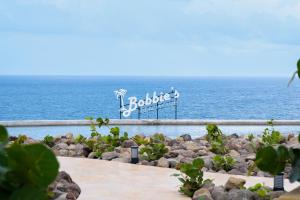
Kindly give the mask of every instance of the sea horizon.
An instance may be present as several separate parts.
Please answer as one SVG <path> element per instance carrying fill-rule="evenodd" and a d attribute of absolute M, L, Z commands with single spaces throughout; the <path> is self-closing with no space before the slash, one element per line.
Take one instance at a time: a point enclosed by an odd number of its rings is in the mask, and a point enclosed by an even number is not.
<path fill-rule="evenodd" d="M 297 101 L 300 96 L 300 85 L 294 84 L 288 88 L 287 86 L 288 78 L 280 77 L 178 77 L 161 76 L 159 77 L 148 76 L 138 77 L 140 76 L 4 76 L 0 75 L 0 109 L 0 120 L 54 120 L 83 119 L 88 116 L 119 119 L 119 102 L 113 92 L 118 89 L 123 88 L 127 90 L 126 99 L 131 96 L 136 96 L 139 98 L 144 98 L 146 93 L 152 94 L 154 91 L 161 92 L 167 92 L 173 87 L 180 91 L 180 97 L 178 101 L 178 119 L 296 119 L 300 119 L 300 106 Z M 174 119 L 174 112 L 172 108 L 161 111 L 159 118 L 164 119 Z M 156 118 L 153 113 L 147 113 L 140 118 Z M 135 112 L 131 118 L 138 118 Z"/>

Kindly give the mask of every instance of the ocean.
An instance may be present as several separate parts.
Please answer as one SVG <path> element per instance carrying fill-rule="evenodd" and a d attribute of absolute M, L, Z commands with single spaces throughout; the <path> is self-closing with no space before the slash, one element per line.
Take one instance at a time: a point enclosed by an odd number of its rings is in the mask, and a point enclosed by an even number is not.
<path fill-rule="evenodd" d="M 300 84 L 297 79 L 288 89 L 287 86 L 288 78 L 267 78 L 263 77 L 257 78 L 231 78 L 209 77 L 109 77 L 93 76 L 89 77 L 79 76 L 0 76 L 0 120 L 52 120 L 75 119 L 83 119 L 88 116 L 110 118 L 119 118 L 119 102 L 114 93 L 115 90 L 122 88 L 126 89 L 127 93 L 125 99 L 131 96 L 137 96 L 139 99 L 145 97 L 146 93 L 152 94 L 154 91 L 158 92 L 167 92 L 173 87 L 180 92 L 180 96 L 178 100 L 178 119 L 300 119 Z M 170 107 L 159 111 L 159 118 L 174 118 L 174 108 Z M 151 112 L 142 114 L 141 118 L 156 118 L 155 112 Z M 137 117 L 135 112 L 131 118 Z"/>
<path fill-rule="evenodd" d="M 37 120 L 46 119 L 50 120 L 75 119 L 83 119 L 88 116 L 114 118 L 119 118 L 119 102 L 113 92 L 118 89 L 123 88 L 127 90 L 125 98 L 131 96 L 144 97 L 147 92 L 151 94 L 155 91 L 160 92 L 170 91 L 171 86 L 180 91 L 180 97 L 178 100 L 178 119 L 300 119 L 300 84 L 297 79 L 288 89 L 287 86 L 288 78 L 227 78 L 165 77 L 63 77 L 29 76 L 0 76 L 0 120 Z M 174 118 L 174 108 L 165 108 L 160 114 L 160 118 Z M 153 118 L 152 113 L 141 115 L 142 118 Z M 137 116 L 133 114 L 133 119 Z"/>

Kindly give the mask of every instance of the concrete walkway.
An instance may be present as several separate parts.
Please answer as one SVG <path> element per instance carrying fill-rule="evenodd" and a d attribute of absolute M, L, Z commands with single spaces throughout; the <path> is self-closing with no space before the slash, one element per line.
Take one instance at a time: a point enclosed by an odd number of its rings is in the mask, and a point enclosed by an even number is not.
<path fill-rule="evenodd" d="M 175 177 L 171 176 L 174 173 L 179 173 L 174 169 L 162 168 L 156 167 L 137 165 L 90 159 L 80 158 L 58 157 L 60 164 L 60 170 L 64 170 L 69 173 L 74 181 L 80 186 L 82 191 L 79 200 L 155 200 L 180 200 L 191 199 L 181 195 L 178 191 L 178 187 L 179 183 Z M 273 178 L 252 177 L 234 176 L 243 178 L 247 180 L 246 186 L 251 186 L 257 183 L 264 183 L 267 185 L 272 187 L 273 183 Z M 205 173 L 205 178 L 214 179 L 214 183 L 217 185 L 224 185 L 231 175 L 214 173 Z M 295 184 L 291 184 L 285 179 L 285 189 L 289 191 L 300 185 Z"/>

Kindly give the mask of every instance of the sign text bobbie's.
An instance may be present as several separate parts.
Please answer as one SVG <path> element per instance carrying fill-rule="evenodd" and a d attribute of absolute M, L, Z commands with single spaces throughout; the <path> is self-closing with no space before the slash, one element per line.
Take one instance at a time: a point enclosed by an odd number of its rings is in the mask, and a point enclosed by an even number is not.
<path fill-rule="evenodd" d="M 120 99 L 120 112 L 122 113 L 123 117 L 129 117 L 133 111 L 134 111 L 139 108 L 144 108 L 142 107 L 150 106 L 156 104 L 163 104 L 163 103 L 171 100 L 172 99 L 178 99 L 180 95 L 178 91 L 173 89 L 172 88 L 172 92 L 158 94 L 154 91 L 152 96 L 150 96 L 147 92 L 144 99 L 138 99 L 137 97 L 133 96 L 128 98 L 129 103 L 125 104 L 124 101 L 125 96 L 127 92 L 128 91 L 124 89 L 120 89 L 116 91 L 115 92 L 115 93 L 118 99 Z"/>

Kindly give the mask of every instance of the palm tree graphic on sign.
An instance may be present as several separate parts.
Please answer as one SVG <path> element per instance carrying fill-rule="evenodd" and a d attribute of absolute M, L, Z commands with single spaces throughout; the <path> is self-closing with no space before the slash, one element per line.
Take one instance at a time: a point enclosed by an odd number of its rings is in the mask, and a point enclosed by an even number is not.
<path fill-rule="evenodd" d="M 124 89 L 120 89 L 115 91 L 114 92 L 116 96 L 118 100 L 119 98 L 121 101 L 121 106 L 120 111 L 125 111 L 126 109 L 124 105 L 124 96 L 125 96 L 127 92 L 128 91 Z"/>

